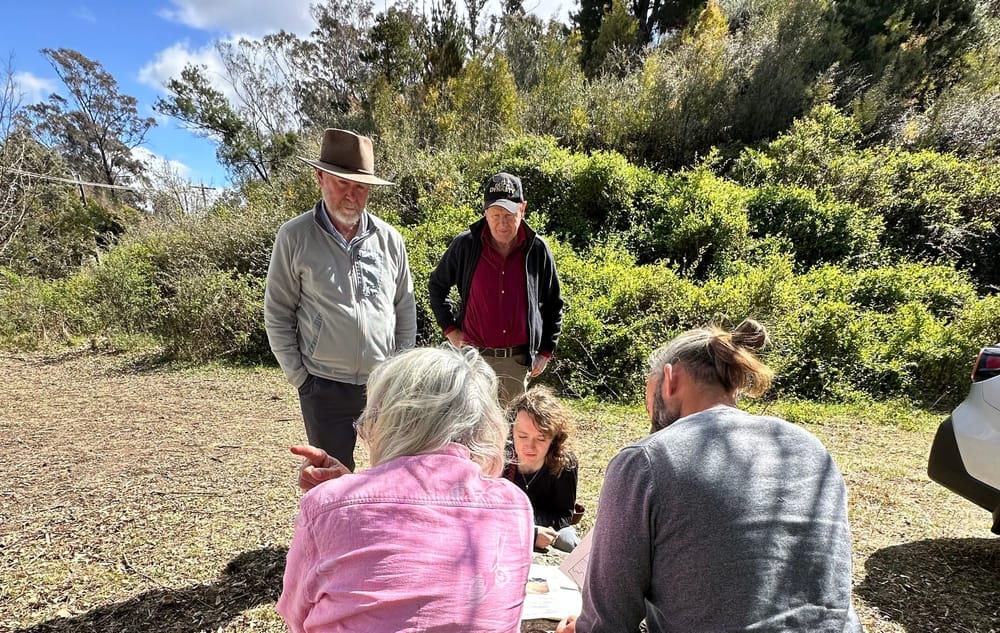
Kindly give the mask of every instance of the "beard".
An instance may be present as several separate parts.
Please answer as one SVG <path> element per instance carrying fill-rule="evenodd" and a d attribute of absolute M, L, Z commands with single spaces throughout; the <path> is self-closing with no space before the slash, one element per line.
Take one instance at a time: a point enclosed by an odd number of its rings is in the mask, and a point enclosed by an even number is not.
<path fill-rule="evenodd" d="M 669 426 L 680 418 L 680 404 L 675 402 L 668 403 L 664 401 L 661 393 L 662 381 L 662 376 L 655 388 L 651 417 L 651 422 L 650 433 L 654 433 Z"/>
<path fill-rule="evenodd" d="M 334 208 L 327 205 L 327 208 L 334 221 L 348 227 L 353 227 L 358 225 L 360 221 L 361 215 L 363 209 L 358 207 L 347 207 L 343 206 Z"/>

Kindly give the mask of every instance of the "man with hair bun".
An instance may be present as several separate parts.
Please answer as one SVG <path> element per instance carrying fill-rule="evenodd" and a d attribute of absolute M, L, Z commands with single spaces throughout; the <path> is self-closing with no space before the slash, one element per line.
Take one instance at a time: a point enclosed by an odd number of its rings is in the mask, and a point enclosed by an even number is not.
<path fill-rule="evenodd" d="M 580 616 L 561 622 L 557 632 L 637 632 L 643 618 L 650 633 L 681 631 L 686 633 L 747 632 L 857 633 L 862 629 L 852 605 L 852 554 L 844 479 L 830 454 L 813 434 L 778 418 L 748 414 L 735 407 L 739 395 L 761 396 L 774 375 L 755 355 L 768 341 L 764 326 L 748 318 L 730 333 L 713 326 L 686 332 L 652 354 L 646 388 L 646 407 L 652 423 L 651 435 L 622 450 L 609 464 L 601 493 Z"/>

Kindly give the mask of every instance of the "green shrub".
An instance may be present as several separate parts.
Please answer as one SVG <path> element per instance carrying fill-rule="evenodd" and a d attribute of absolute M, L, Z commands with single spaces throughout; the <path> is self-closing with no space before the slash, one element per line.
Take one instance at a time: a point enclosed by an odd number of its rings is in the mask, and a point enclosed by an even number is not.
<path fill-rule="evenodd" d="M 782 319 L 799 308 L 801 301 L 798 285 L 792 271 L 793 267 L 791 258 L 786 255 L 772 257 L 759 266 L 737 266 L 733 273 L 723 278 L 710 280 L 704 284 L 692 295 L 694 300 L 686 309 L 682 324 L 686 328 L 699 327 L 711 322 L 728 327 L 734 326 L 749 316 L 765 324 L 771 332 L 772 338 L 783 338 Z"/>
<path fill-rule="evenodd" d="M 761 238 L 772 235 L 786 236 L 794 247 L 795 261 L 803 268 L 811 268 L 823 263 L 849 263 L 857 265 L 860 261 L 878 251 L 881 221 L 878 216 L 866 212 L 853 204 L 841 202 L 830 198 L 822 199 L 812 190 L 800 187 L 769 185 L 753 191 L 747 203 L 747 211 L 754 237 Z"/>
<path fill-rule="evenodd" d="M 262 319 L 264 283 L 263 278 L 210 269 L 202 271 L 189 270 L 182 276 L 172 281 L 172 297 L 164 306 L 162 317 L 154 329 L 161 338 L 166 355 L 171 358 L 201 362 L 223 358 L 257 362 L 271 358 Z"/>
<path fill-rule="evenodd" d="M 974 260 L 983 256 L 977 245 L 994 229 L 993 219 L 1000 204 L 1000 189 L 979 165 L 950 155 L 927 151 L 905 152 L 887 148 L 874 148 L 844 159 L 835 169 L 835 192 L 839 198 L 856 203 L 881 215 L 885 222 L 885 244 L 897 254 L 926 261 L 951 260 L 972 256 Z"/>
<path fill-rule="evenodd" d="M 778 376 L 775 385 L 779 394 L 830 400 L 844 400 L 867 382 L 863 352 L 874 338 L 874 323 L 847 303 L 829 301 L 817 304 L 802 306 L 787 319 L 787 335 L 776 341 L 778 345 L 775 366 Z"/>
<path fill-rule="evenodd" d="M 716 176 L 704 165 L 685 175 L 662 209 L 649 209 L 647 219 L 650 232 L 650 250 L 656 256 L 676 265 L 683 275 L 698 279 L 706 279 L 710 274 L 723 272 L 728 265 L 746 256 L 750 249 L 749 224 L 746 209 L 748 192 L 740 186 Z"/>
<path fill-rule="evenodd" d="M 893 316 L 887 320 L 884 343 L 878 346 L 881 350 L 881 357 L 892 363 L 892 370 L 900 374 L 893 391 L 900 392 L 924 404 L 933 405 L 950 394 L 954 397 L 958 386 L 954 383 L 952 350 L 948 340 L 947 324 L 920 303 L 907 303 L 900 306 Z"/>
<path fill-rule="evenodd" d="M 52 345 L 72 342 L 78 337 L 94 332 L 100 325 L 89 299 L 93 296 L 92 279 L 87 275 L 79 274 L 69 278 L 46 281 L 35 277 L 18 275 L 10 270 L 0 268 L 0 314 L 4 315 L 0 322 L 0 341 L 6 347 L 17 349 L 38 349 Z"/>
<path fill-rule="evenodd" d="M 83 203 L 74 192 L 53 187 L 29 208 L 23 224 L 3 251 L 0 263 L 20 274 L 36 276 L 45 279 L 69 277 L 85 264 L 95 261 L 108 249 L 112 247 L 126 230 L 138 224 L 139 214 L 134 209 L 101 204 L 92 200 Z"/>
<path fill-rule="evenodd" d="M 907 263 L 860 271 L 853 278 L 853 287 L 849 295 L 851 303 L 867 310 L 886 313 L 894 311 L 903 304 L 917 303 L 925 307 L 933 315 L 939 317 L 949 317 L 958 311 L 966 304 L 976 299 L 976 292 L 967 275 L 948 266 L 932 266 Z"/>
<path fill-rule="evenodd" d="M 546 379 L 558 383 L 563 391 L 578 396 L 598 396 L 619 401 L 628 401 L 638 398 L 644 383 L 648 354 L 680 329 L 682 308 L 689 304 L 693 285 L 663 265 L 636 266 L 633 257 L 613 244 L 599 247 L 587 255 L 579 256 L 565 245 L 555 244 L 554 251 L 567 305 L 563 320 L 563 330 L 552 373 Z"/>
<path fill-rule="evenodd" d="M 855 154 L 861 134 L 857 122 L 851 117 L 845 115 L 832 105 L 822 104 L 812 109 L 808 114 L 794 121 L 790 129 L 761 150 L 750 148 L 744 149 L 730 171 L 737 181 L 752 186 L 771 184 L 780 184 L 821 189 L 830 183 L 831 169 Z"/>
<path fill-rule="evenodd" d="M 134 334 L 147 331 L 148 326 L 158 320 L 161 300 L 160 289 L 156 282 L 157 271 L 151 259 L 151 250 L 138 243 L 117 248 L 89 269 L 88 273 L 92 279 L 92 301 L 97 320 L 107 334 Z"/>
<path fill-rule="evenodd" d="M 476 211 L 468 207 L 442 206 L 435 209 L 430 218 L 418 225 L 399 227 L 405 242 L 412 276 L 417 307 L 418 344 L 436 345 L 442 341 L 442 334 L 437 326 L 430 308 L 428 284 L 430 275 L 440 260 L 444 252 L 452 240 L 480 217 Z"/>

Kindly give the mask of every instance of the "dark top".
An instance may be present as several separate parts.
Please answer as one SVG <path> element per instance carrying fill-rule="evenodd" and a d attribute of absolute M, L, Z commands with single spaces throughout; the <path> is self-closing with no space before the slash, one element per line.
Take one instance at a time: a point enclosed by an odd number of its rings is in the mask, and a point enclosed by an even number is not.
<path fill-rule="evenodd" d="M 526 237 L 525 250 L 525 268 L 527 283 L 528 338 L 529 350 L 532 357 L 539 352 L 550 354 L 555 350 L 561 329 L 563 304 L 553 256 L 546 242 L 526 224 L 522 222 Z M 462 327 L 472 279 L 482 251 L 482 234 L 487 224 L 483 217 L 453 240 L 430 276 L 429 285 L 430 305 L 438 325 L 443 332 L 452 327 Z M 458 287 L 460 302 L 457 310 L 448 296 L 452 287 Z"/>
<path fill-rule="evenodd" d="M 558 477 L 552 474 L 548 467 L 544 465 L 540 471 L 526 476 L 518 473 L 516 464 L 510 463 L 505 467 L 503 476 L 525 491 L 531 503 L 535 519 L 535 525 L 560 530 L 570 525 L 576 501 L 578 474 L 577 462 L 574 457 L 572 466 L 563 469 Z"/>

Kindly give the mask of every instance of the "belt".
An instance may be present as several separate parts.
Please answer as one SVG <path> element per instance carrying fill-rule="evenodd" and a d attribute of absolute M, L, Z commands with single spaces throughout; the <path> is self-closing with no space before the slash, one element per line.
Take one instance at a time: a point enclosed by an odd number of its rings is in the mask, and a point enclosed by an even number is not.
<path fill-rule="evenodd" d="M 479 353 L 483 356 L 502 358 L 512 357 L 516 355 L 528 354 L 528 347 L 523 345 L 522 346 L 518 346 L 502 348 L 492 348 L 488 347 L 484 348 L 478 348 Z"/>

